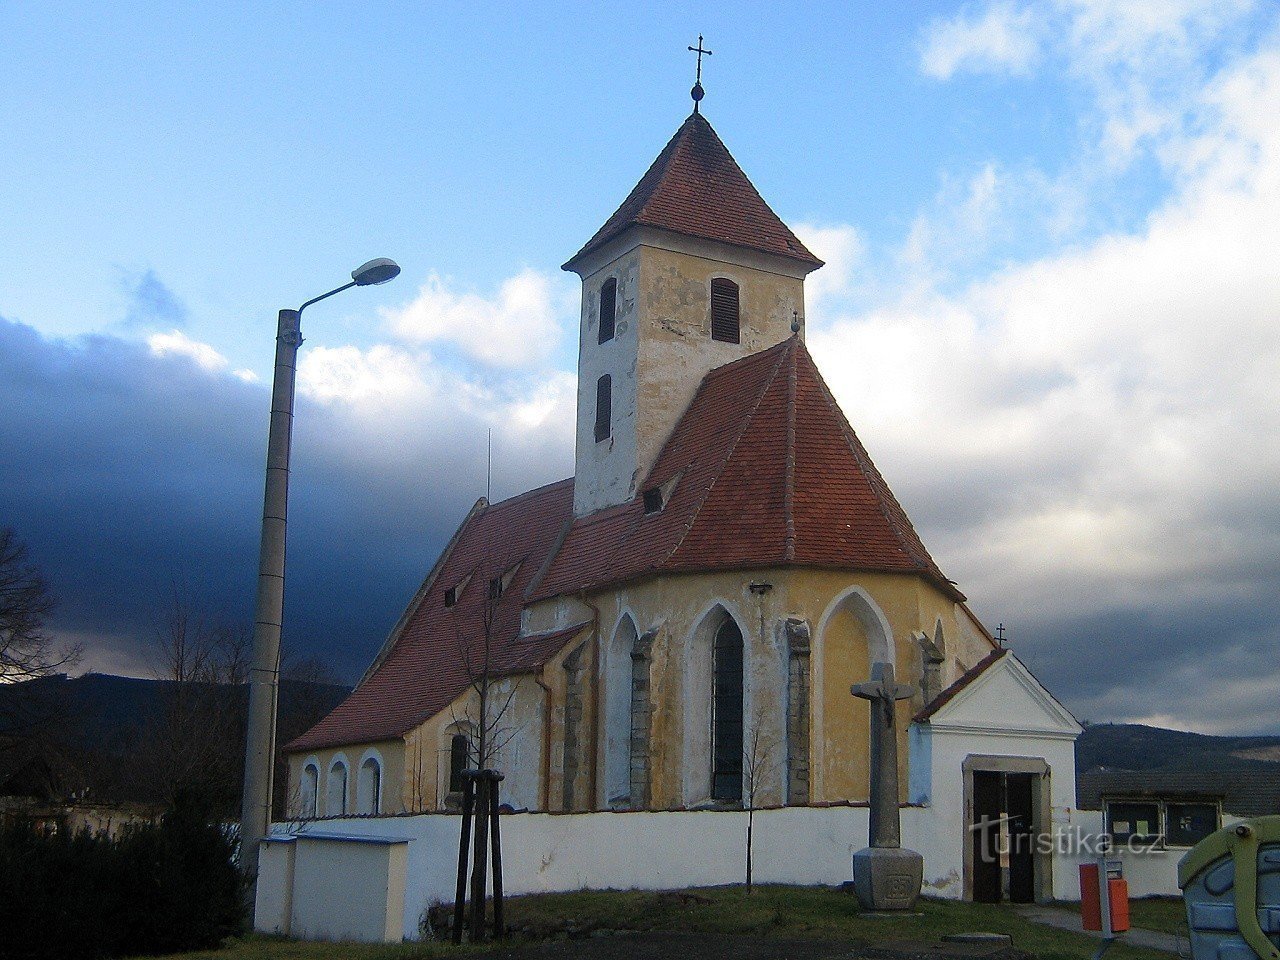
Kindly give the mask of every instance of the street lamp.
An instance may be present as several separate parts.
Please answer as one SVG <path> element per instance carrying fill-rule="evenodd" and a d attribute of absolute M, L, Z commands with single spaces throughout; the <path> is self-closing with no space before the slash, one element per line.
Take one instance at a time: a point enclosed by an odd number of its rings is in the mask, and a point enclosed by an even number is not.
<path fill-rule="evenodd" d="M 249 697 L 240 840 L 241 865 L 251 880 L 251 893 L 256 891 L 258 847 L 270 826 L 275 746 L 280 655 L 280 637 L 283 611 L 287 498 L 297 350 L 301 344 L 300 317 L 306 307 L 353 287 L 386 283 L 400 274 L 400 267 L 391 259 L 377 258 L 353 270 L 351 282 L 303 303 L 297 310 L 279 310 L 267 457 L 255 624 L 249 686 Z"/>

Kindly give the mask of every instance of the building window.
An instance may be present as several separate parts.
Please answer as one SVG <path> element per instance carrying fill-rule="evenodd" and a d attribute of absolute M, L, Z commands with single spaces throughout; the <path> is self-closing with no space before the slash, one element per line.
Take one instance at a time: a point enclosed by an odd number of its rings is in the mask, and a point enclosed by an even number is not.
<path fill-rule="evenodd" d="M 451 607 L 455 605 L 457 601 L 457 595 L 458 589 L 456 586 L 445 589 L 444 598 L 444 603 L 445 607 Z"/>
<path fill-rule="evenodd" d="M 740 802 L 742 798 L 743 778 L 743 634 L 733 618 L 726 618 L 715 634 L 713 646 L 712 751 L 712 783 L 711 798 L 716 801 Z"/>
<path fill-rule="evenodd" d="M 596 413 L 594 429 L 594 436 L 597 443 L 611 437 L 611 376 L 606 374 L 598 379 L 596 389 Z"/>
<path fill-rule="evenodd" d="M 463 772 L 467 767 L 469 755 L 469 744 L 467 734 L 457 733 L 450 738 L 450 759 L 448 789 L 450 793 L 458 793 L 464 790 Z"/>
<path fill-rule="evenodd" d="M 735 282 L 723 278 L 716 278 L 711 280 L 711 331 L 713 340 L 736 344 L 740 342 L 739 289 Z"/>
<path fill-rule="evenodd" d="M 1185 847 L 1193 846 L 1220 827 L 1220 812 L 1216 802 L 1151 799 L 1133 800 L 1119 799 L 1105 801 L 1106 830 L 1116 845 L 1132 843 L 1147 845 L 1163 843 L 1170 846 Z"/>
<path fill-rule="evenodd" d="M 1215 831 L 1219 828 L 1219 813 L 1216 803 L 1175 803 L 1171 802 L 1166 804 L 1166 842 L 1172 846 L 1193 846 Z"/>
<path fill-rule="evenodd" d="M 615 332 L 616 304 L 617 294 L 617 280 L 613 278 L 608 278 L 601 287 L 599 298 L 599 316 L 598 343 L 603 344 L 613 339 Z"/>
<path fill-rule="evenodd" d="M 304 819 L 317 817 L 319 777 L 318 766 L 314 763 L 309 763 L 303 768 L 300 787 L 301 797 L 301 815 Z"/>
<path fill-rule="evenodd" d="M 489 583 L 489 587 L 488 596 L 490 600 L 496 601 L 502 597 L 504 589 L 504 584 L 502 575 L 491 579 Z"/>
<path fill-rule="evenodd" d="M 368 757 L 361 763 L 357 780 L 357 812 L 363 814 L 380 814 L 381 786 L 381 771 L 379 761 L 374 757 Z"/>
<path fill-rule="evenodd" d="M 327 816 L 344 816 L 347 812 L 347 766 L 342 760 L 334 762 L 329 771 L 327 783 L 325 812 Z"/>

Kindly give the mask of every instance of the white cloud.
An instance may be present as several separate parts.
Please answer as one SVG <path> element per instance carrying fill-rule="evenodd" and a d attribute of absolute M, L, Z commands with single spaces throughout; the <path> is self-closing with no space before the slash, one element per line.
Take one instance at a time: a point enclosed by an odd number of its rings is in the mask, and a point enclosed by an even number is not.
<path fill-rule="evenodd" d="M 865 245 L 857 230 L 847 225 L 823 226 L 804 223 L 795 225 L 794 232 L 807 248 L 825 262 L 825 266 L 808 277 L 805 286 L 806 309 L 811 312 L 821 313 L 832 297 L 846 295 L 853 280 L 855 268 L 861 265 L 865 252 Z"/>
<path fill-rule="evenodd" d="M 470 438 L 462 444 L 469 447 L 489 429 L 503 449 L 524 451 L 532 460 L 508 463 L 508 491 L 517 492 L 532 477 L 543 480 L 548 465 L 571 462 L 576 396 L 576 377 L 563 371 L 542 372 L 535 376 L 503 378 L 472 376 L 438 363 L 430 353 L 383 344 L 364 349 L 351 346 L 311 349 L 303 355 L 299 365 L 299 391 L 304 397 L 324 404 L 336 416 L 353 422 L 355 431 L 387 448 L 394 437 L 404 437 L 403 449 L 421 451 L 426 438 L 440 450 L 448 449 L 454 438 Z"/>
<path fill-rule="evenodd" d="M 928 75 L 945 81 L 961 70 L 1027 74 L 1038 53 L 1039 45 L 1031 10 L 1018 8 L 1010 2 L 992 3 L 978 16 L 962 13 L 951 19 L 935 21 L 927 29 L 921 56 L 921 70 Z"/>
<path fill-rule="evenodd" d="M 192 339 L 179 330 L 175 329 L 167 333 L 152 334 L 147 340 L 151 353 L 156 356 L 180 356 L 188 358 L 207 371 L 216 373 L 228 367 L 228 359 L 210 345 Z"/>
<path fill-rule="evenodd" d="M 495 367 L 526 367 L 547 361 L 563 335 L 564 280 L 532 269 L 526 269 L 504 281 L 494 297 L 488 298 L 472 293 L 459 293 L 451 289 L 447 281 L 433 274 L 420 289 L 416 298 L 404 307 L 382 311 L 389 331 L 397 337 L 412 343 L 449 342 L 474 359 Z"/>
<path fill-rule="evenodd" d="M 1194 136 L 1166 133 L 1169 164 L 1179 172 L 1172 195 L 1137 231 L 1113 234 L 1023 264 L 1003 267 L 952 295 L 912 286 L 874 309 L 831 314 L 812 329 L 810 343 L 843 406 L 949 573 L 972 595 L 978 610 L 1023 627 L 1030 641 L 1050 624 L 1118 616 L 1210 624 L 1222 610 L 1263 614 L 1275 595 L 1280 539 L 1280 439 L 1273 427 L 1280 396 L 1280 275 L 1274 270 L 1275 223 L 1280 222 L 1280 50 L 1268 49 L 1241 61 L 1195 93 Z M 1143 718 L 1163 715 L 1162 697 L 1214 675 L 1200 648 L 1169 640 L 1173 627 L 1130 637 L 1116 655 L 1143 659 L 1142 671 L 1116 674 L 1079 702 L 1086 716 Z M 1184 721 L 1208 728 L 1253 726 L 1239 706 L 1259 699 L 1241 686 L 1240 695 L 1186 703 Z M 955 202 L 956 217 L 988 207 L 999 181 L 983 175 Z M 1274 659 L 1273 635 L 1241 630 L 1237 661 Z M 1065 653 L 1038 648 L 1037 655 L 1077 658 L 1063 669 L 1083 683 L 1080 656 L 1101 656 L 1090 636 L 1078 636 Z M 926 266 L 939 256 L 937 243 L 919 243 Z M 833 312 L 841 292 L 826 294 Z"/>

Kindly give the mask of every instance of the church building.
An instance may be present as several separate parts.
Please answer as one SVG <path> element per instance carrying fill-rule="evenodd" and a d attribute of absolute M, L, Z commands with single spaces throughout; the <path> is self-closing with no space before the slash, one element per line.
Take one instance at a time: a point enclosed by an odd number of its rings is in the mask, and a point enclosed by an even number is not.
<path fill-rule="evenodd" d="M 964 836 L 984 802 L 992 814 L 1024 811 L 1027 829 L 1047 830 L 1074 790 L 1074 719 L 980 623 L 924 544 L 825 383 L 805 343 L 805 278 L 823 265 L 764 200 L 696 107 L 614 214 L 563 266 L 582 281 L 574 476 L 493 504 L 481 498 L 462 521 L 355 690 L 330 715 L 288 746 L 290 808 L 298 819 L 446 812 L 457 809 L 461 770 L 481 763 L 505 773 L 500 800 L 517 811 L 698 811 L 865 806 L 869 787 L 869 705 L 849 692 L 882 661 L 916 692 L 897 704 L 902 803 L 936 813 L 930 822 L 952 865 L 927 878 L 944 895 L 986 897 L 992 890 Z M 1049 863 L 1029 860 L 1021 899 L 1051 895 Z"/>

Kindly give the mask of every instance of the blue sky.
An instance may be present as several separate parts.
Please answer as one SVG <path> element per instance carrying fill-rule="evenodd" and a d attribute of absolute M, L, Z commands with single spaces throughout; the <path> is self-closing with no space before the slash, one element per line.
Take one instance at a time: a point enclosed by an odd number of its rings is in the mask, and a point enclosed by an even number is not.
<path fill-rule="evenodd" d="M 1274 439 L 1280 143 L 1280 21 L 1275 4 L 1242 0 L 1002 0 L 966 3 L 548 5 L 499 8 L 432 4 L 10 4 L 0 8 L 0 268 L 0 440 L 16 463 L 0 483 L 0 518 L 28 541 L 60 590 L 59 633 L 86 643 L 88 667 L 142 673 L 158 600 L 178 569 L 211 606 L 241 617 L 250 604 L 274 312 L 328 289 L 365 258 L 393 256 L 405 271 L 392 285 L 348 292 L 306 314 L 291 555 L 290 641 L 358 674 L 482 483 L 484 433 L 494 428 L 498 497 L 570 473 L 576 282 L 558 269 L 619 203 L 688 112 L 694 38 L 707 35 L 704 112 L 769 202 L 830 264 L 809 281 L 810 345 L 845 409 L 941 563 L 986 620 L 1010 623 L 1019 650 L 1082 717 L 1148 720 L 1210 730 L 1280 730 L 1273 706 L 1277 658 L 1280 444 Z M 1205 682 L 1231 684 L 1232 695 L 1197 703 Z M 1127 668 L 1080 670 L 1082 659 Z"/>

